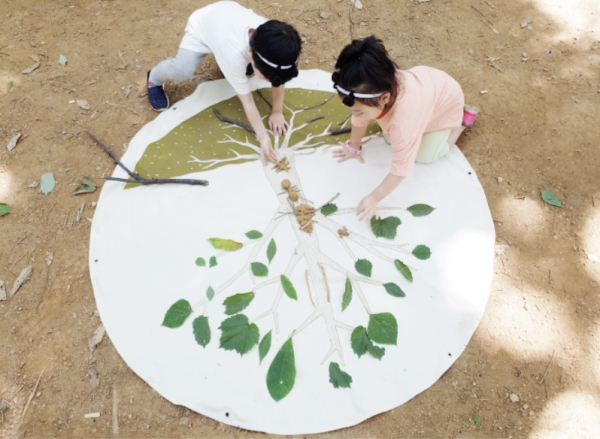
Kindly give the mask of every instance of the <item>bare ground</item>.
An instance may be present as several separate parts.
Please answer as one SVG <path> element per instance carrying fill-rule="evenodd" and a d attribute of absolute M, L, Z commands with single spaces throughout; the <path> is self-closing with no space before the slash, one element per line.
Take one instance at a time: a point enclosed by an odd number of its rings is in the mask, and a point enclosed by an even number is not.
<path fill-rule="evenodd" d="M 459 139 L 459 145 L 477 172 L 488 197 L 497 232 L 496 274 L 487 311 L 467 350 L 434 386 L 400 407 L 348 429 L 321 435 L 325 437 L 600 437 L 600 265 L 587 257 L 600 254 L 600 110 L 600 3 L 596 0 L 490 0 L 455 1 L 363 0 L 364 9 L 350 11 L 349 1 L 282 0 L 278 3 L 245 0 L 241 3 L 268 17 L 285 20 L 297 27 L 305 41 L 301 67 L 331 70 L 338 52 L 353 36 L 379 35 L 400 66 L 429 65 L 449 72 L 463 85 L 469 103 L 483 109 L 474 129 Z M 72 196 L 80 176 L 89 176 L 101 185 L 101 176 L 112 171 L 113 162 L 81 132 L 86 128 L 122 154 L 133 135 L 154 116 L 143 95 L 146 72 L 164 57 L 175 55 L 188 15 L 208 1 L 68 1 L 1 0 L 0 67 L 0 203 L 9 203 L 13 212 L 0 218 L 0 278 L 11 287 L 20 270 L 32 264 L 33 276 L 12 299 L 0 303 L 0 396 L 12 405 L 0 417 L 0 437 L 112 437 L 116 414 L 120 437 L 265 437 L 227 426 L 167 402 L 129 370 L 106 337 L 91 356 L 86 343 L 100 323 L 87 269 L 89 227 L 99 193 Z M 56 189 L 47 197 L 30 185 L 48 171 L 58 179 Z M 550 207 L 539 199 L 542 189 L 552 189 L 563 202 L 563 208 Z M 169 87 L 170 93 L 180 98 L 192 92 L 194 81 Z M 196 82 L 216 74 L 212 66 L 200 66 Z M 42 65 L 27 76 L 20 72 L 35 63 L 28 56 L 38 55 Z M 18 132 L 24 135 L 11 153 L 4 145 Z M 84 110 L 69 101 L 87 99 L 92 109 Z M 41 378 L 25 415 L 23 411 L 41 373 Z M 101 412 L 99 419 L 84 419 L 84 413 Z M 92 369 L 98 374 L 99 386 L 92 387 Z M 58 63 L 60 53 L 69 59 L 65 68 Z M 76 214 L 82 203 L 86 205 L 80 222 Z M 332 14 L 327 20 L 318 17 L 320 10 Z M 48 251 L 54 255 L 51 265 L 46 264 Z M 519 396 L 519 402 L 510 402 L 510 393 Z M 521 29 L 525 17 L 534 21 Z M 118 410 L 112 409 L 115 390 Z"/>

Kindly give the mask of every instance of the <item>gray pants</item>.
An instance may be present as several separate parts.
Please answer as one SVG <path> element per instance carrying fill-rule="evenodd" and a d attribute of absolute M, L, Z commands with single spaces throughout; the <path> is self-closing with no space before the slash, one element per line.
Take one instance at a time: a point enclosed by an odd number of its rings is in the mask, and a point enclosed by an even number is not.
<path fill-rule="evenodd" d="M 169 80 L 184 80 L 192 77 L 198 65 L 206 54 L 196 52 L 183 48 L 179 48 L 177 56 L 163 61 L 151 70 L 150 77 L 150 81 L 156 85 L 160 85 Z"/>

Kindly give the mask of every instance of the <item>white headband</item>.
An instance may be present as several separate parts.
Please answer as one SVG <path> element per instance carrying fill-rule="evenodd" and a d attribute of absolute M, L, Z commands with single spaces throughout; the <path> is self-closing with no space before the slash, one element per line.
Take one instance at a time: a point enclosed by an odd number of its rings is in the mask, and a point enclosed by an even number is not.
<path fill-rule="evenodd" d="M 359 98 L 366 99 L 379 97 L 383 95 L 383 91 L 382 93 L 370 94 L 357 93 L 350 91 L 348 91 L 342 88 L 338 85 L 336 83 L 335 87 L 338 91 L 346 95 L 351 95 L 355 97 L 355 98 Z"/>
<path fill-rule="evenodd" d="M 287 66 L 278 66 L 278 65 L 271 62 L 266 59 L 257 52 L 256 51 L 253 53 L 256 53 L 260 59 L 268 65 L 274 68 L 286 69 L 290 69 L 291 68 L 296 64 L 297 64 L 298 60 L 296 60 L 295 64 Z"/>

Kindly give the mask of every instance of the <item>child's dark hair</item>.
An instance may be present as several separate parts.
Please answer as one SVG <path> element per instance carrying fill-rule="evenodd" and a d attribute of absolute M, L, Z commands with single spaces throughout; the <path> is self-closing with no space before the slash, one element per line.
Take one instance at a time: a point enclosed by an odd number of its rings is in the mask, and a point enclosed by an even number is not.
<path fill-rule="evenodd" d="M 337 71 L 333 73 L 332 78 L 334 86 L 338 86 L 350 94 L 344 93 L 335 87 L 345 106 L 352 107 L 356 100 L 365 105 L 378 108 L 380 96 L 367 98 L 355 96 L 355 94 L 376 94 L 389 92 L 391 96 L 388 106 L 393 104 L 398 94 L 398 81 L 396 75 L 397 65 L 389 56 L 381 40 L 372 35 L 361 40 L 354 40 L 341 51 L 335 66 Z"/>
<path fill-rule="evenodd" d="M 252 50 L 252 55 L 255 66 L 266 79 L 271 83 L 273 87 L 277 87 L 298 76 L 298 71 L 297 64 L 299 55 L 301 51 L 301 40 L 297 31 L 289 24 L 276 20 L 271 20 L 264 23 L 257 28 L 250 39 L 250 46 Z"/>

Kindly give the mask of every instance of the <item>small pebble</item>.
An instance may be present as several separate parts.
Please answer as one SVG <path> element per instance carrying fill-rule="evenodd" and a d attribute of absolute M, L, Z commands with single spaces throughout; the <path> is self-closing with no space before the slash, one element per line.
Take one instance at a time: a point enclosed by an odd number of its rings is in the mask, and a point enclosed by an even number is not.
<path fill-rule="evenodd" d="M 180 418 L 180 425 L 189 425 L 189 419 L 187 417 L 184 417 Z"/>
<path fill-rule="evenodd" d="M 519 398 L 516 394 L 512 393 L 509 397 L 512 402 L 519 402 Z"/>
<path fill-rule="evenodd" d="M 325 12 L 321 12 L 320 15 L 321 18 L 324 19 L 328 19 L 330 18 L 330 14 L 329 14 Z"/>

